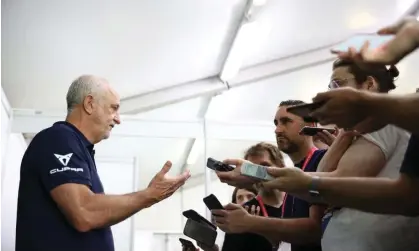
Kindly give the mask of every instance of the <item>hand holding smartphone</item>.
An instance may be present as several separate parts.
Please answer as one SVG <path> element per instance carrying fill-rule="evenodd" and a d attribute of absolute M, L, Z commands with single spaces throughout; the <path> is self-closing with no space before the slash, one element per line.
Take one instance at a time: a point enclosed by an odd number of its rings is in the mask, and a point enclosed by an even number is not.
<path fill-rule="evenodd" d="M 349 38 L 343 42 L 337 45 L 332 48 L 332 52 L 348 51 L 348 49 L 352 47 L 353 48 L 357 51 L 360 51 L 363 45 L 368 41 L 369 43 L 369 49 L 372 50 L 378 49 L 383 46 L 395 37 L 395 35 L 383 35 L 371 33 L 370 34 L 366 33 L 368 34 L 358 34 L 353 36 Z"/>
<path fill-rule="evenodd" d="M 337 131 L 335 129 L 331 128 L 314 127 L 310 127 L 306 126 L 304 127 L 303 127 L 299 133 L 302 135 L 313 136 L 314 136 L 318 133 L 323 131 L 323 130 L 327 131 L 332 134 L 333 134 Z"/>
<path fill-rule="evenodd" d="M 213 170 L 221 172 L 226 172 L 234 170 L 234 167 L 217 160 L 216 160 L 212 158 L 208 158 L 207 163 L 207 167 Z"/>
<path fill-rule="evenodd" d="M 304 121 L 310 123 L 316 123 L 319 121 L 315 118 L 310 116 L 311 113 L 315 110 L 321 107 L 324 103 L 323 102 L 320 102 L 316 103 L 311 103 L 299 105 L 292 106 L 287 108 L 287 112 L 294 114 L 302 118 L 303 118 Z"/>
<path fill-rule="evenodd" d="M 211 194 L 210 195 L 204 198 L 203 200 L 208 209 L 211 210 L 220 209 L 224 209 L 224 208 L 221 203 L 217 198 L 215 195 Z"/>

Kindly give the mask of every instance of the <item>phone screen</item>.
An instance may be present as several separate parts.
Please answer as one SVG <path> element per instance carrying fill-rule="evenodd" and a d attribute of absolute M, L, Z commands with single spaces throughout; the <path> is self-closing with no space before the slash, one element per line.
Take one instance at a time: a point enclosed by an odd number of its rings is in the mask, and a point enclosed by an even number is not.
<path fill-rule="evenodd" d="M 333 47 L 332 51 L 346 51 L 349 49 L 348 48 L 352 47 L 359 51 L 362 47 L 366 41 L 369 41 L 369 49 L 376 49 L 382 46 L 394 38 L 394 35 L 388 35 L 368 34 L 358 34 L 337 45 Z"/>
<path fill-rule="evenodd" d="M 219 209 L 223 209 L 223 207 L 219 200 L 217 199 L 215 195 L 211 194 L 210 195 L 204 198 L 203 200 L 209 210 Z"/>
<path fill-rule="evenodd" d="M 209 228 L 191 219 L 188 219 L 186 223 L 184 228 L 183 233 L 187 236 L 210 247 L 214 245 L 217 235 L 217 231 L 211 228 Z"/>

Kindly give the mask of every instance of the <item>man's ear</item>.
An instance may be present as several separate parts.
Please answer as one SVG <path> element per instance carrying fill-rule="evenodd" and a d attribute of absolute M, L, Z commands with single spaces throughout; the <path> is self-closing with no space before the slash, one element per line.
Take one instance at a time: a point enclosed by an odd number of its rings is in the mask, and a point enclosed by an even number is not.
<path fill-rule="evenodd" d="M 89 113 L 89 115 L 93 113 L 94 107 L 93 101 L 94 101 L 93 97 L 91 95 L 87 95 L 84 100 L 83 104 L 83 108 L 88 115 Z"/>

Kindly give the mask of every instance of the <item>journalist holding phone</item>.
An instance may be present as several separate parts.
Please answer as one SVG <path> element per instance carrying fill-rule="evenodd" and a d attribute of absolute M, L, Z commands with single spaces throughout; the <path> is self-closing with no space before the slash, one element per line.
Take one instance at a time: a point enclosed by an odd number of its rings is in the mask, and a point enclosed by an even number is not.
<path fill-rule="evenodd" d="M 312 100 L 326 103 L 312 114 L 324 123 L 335 123 L 343 127 L 356 129 L 361 132 L 368 132 L 388 124 L 394 124 L 412 132 L 400 171 L 400 175 L 396 178 L 353 178 L 349 177 L 343 178 L 321 177 L 317 185 L 324 201 L 337 205 L 378 213 L 401 214 L 419 216 L 419 198 L 416 194 L 419 190 L 419 119 L 419 93 L 401 96 L 378 93 L 365 92 L 351 88 L 339 88 L 318 95 Z M 338 52 L 339 57 L 352 60 L 362 68 L 369 68 L 372 62 L 374 65 L 396 63 L 419 46 L 419 22 L 414 18 L 407 18 L 396 24 L 380 30 L 379 33 L 386 33 L 397 34 L 384 50 L 375 51 L 369 50 L 367 46 L 358 52 L 352 49 L 347 52 Z M 311 188 L 314 177 L 302 173 L 294 169 L 283 169 L 277 171 L 281 181 L 282 190 L 299 194 Z"/>

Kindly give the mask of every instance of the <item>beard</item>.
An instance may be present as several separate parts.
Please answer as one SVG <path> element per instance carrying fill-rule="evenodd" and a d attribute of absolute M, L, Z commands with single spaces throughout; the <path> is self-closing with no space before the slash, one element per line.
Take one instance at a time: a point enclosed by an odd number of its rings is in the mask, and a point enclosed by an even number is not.
<path fill-rule="evenodd" d="M 293 142 L 286 137 L 284 136 L 278 137 L 278 135 L 276 139 L 277 141 L 277 145 L 280 151 L 281 151 L 287 154 L 291 154 L 299 151 L 299 149 L 298 145 Z"/>

